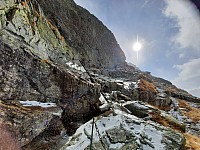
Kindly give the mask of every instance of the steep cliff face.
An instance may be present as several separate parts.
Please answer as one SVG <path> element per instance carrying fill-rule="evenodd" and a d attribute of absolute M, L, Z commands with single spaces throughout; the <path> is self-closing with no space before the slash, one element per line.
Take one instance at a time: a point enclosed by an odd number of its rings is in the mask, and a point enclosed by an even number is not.
<path fill-rule="evenodd" d="M 52 23 L 44 14 L 42 9 L 37 1 L 19 1 L 10 0 L 6 1 L 0 1 L 1 5 L 0 12 L 0 25 L 1 29 L 0 34 L 0 76 L 1 74 L 0 83 L 1 81 L 0 90 L 0 99 L 4 101 L 7 106 L 7 101 L 20 100 L 35 100 L 41 102 L 55 102 L 64 111 L 63 115 L 60 115 L 63 125 L 67 129 L 71 122 L 74 121 L 74 129 L 76 129 L 76 123 L 84 121 L 91 117 L 91 114 L 95 114 L 98 112 L 97 105 L 98 107 L 98 102 L 100 86 L 97 84 L 92 82 L 87 72 L 80 62 L 78 53 L 71 47 L 68 44 L 57 28 Z M 18 122 L 24 122 L 24 117 L 26 113 L 18 114 L 10 117 L 3 113 L 7 109 L 3 109 L 1 115 L 4 119 L 8 117 L 12 121 L 12 126 L 9 126 L 12 132 L 16 132 L 15 135 L 19 133 L 17 129 L 24 127 L 15 126 L 15 120 L 12 120 L 18 115 Z M 24 140 L 27 141 L 34 138 L 31 135 L 28 139 L 27 135 Z M 77 114 L 84 114 L 84 118 L 78 117 Z M 29 130 L 24 129 L 25 135 L 29 134 Z M 41 117 L 43 122 L 46 122 L 46 118 Z M 38 130 L 36 126 L 32 125 L 34 130 Z M 20 141 L 21 146 L 27 143 Z M 16 106 L 15 109 L 23 109 L 20 107 Z M 36 121 L 37 116 L 33 116 Z M 39 133 L 34 135 L 39 137 Z M 67 133 L 71 133 L 69 129 Z"/>
<path fill-rule="evenodd" d="M 105 69 L 108 68 L 113 68 L 119 65 L 125 65 L 125 56 L 123 52 L 119 46 L 112 32 L 105 27 L 102 22 L 98 20 L 95 16 L 91 15 L 88 11 L 78 6 L 71 0 L 65 0 L 61 1 L 55 0 L 49 0 L 48 3 L 44 0 L 40 0 L 39 3 L 47 18 L 51 20 L 58 29 L 67 42 L 79 55 L 80 60 L 83 65 L 88 69 L 92 67 L 93 68 Z"/>
<path fill-rule="evenodd" d="M 117 43 L 113 35 L 96 17 L 92 15 L 86 10 L 77 5 L 71 0 L 0 0 L 0 117 L 0 130 L 5 130 L 1 126 L 7 127 L 7 132 L 11 132 L 13 136 L 16 140 L 11 140 L 10 142 L 16 141 L 20 142 L 14 146 L 24 149 L 60 149 L 63 145 L 63 149 L 89 149 L 89 144 L 88 140 L 91 136 L 89 132 L 91 125 L 90 119 L 95 116 L 98 116 L 95 121 L 101 129 L 96 128 L 96 134 L 104 137 L 94 137 L 95 141 L 92 148 L 111 149 L 158 149 L 161 147 L 164 149 L 179 149 L 184 148 L 186 136 L 188 148 L 193 144 L 191 139 L 199 140 L 200 133 L 198 132 L 200 124 L 199 109 L 199 100 L 183 90 L 177 88 L 168 81 L 151 76 L 150 73 L 141 71 L 137 68 L 127 65 L 124 54 Z M 149 129 L 155 131 L 156 136 L 152 135 L 148 136 L 145 132 L 149 133 Z M 118 127 L 112 125 L 109 120 L 115 120 Z M 122 133 L 122 136 L 114 137 L 118 132 Z M 78 142 L 85 143 L 80 147 L 76 147 L 81 144 Z M 182 132 L 188 132 L 184 136 Z M 173 139 L 174 135 L 178 139 Z M 72 138 L 68 139 L 69 134 Z"/>

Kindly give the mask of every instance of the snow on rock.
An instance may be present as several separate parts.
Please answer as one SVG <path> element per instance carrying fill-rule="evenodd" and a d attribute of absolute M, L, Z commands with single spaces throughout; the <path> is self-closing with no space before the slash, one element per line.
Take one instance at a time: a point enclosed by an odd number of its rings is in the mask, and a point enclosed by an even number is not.
<path fill-rule="evenodd" d="M 126 89 L 130 89 L 131 84 L 132 85 L 136 87 L 136 82 L 123 82 L 125 90 Z"/>
<path fill-rule="evenodd" d="M 82 66 L 77 65 L 76 63 L 69 62 L 65 63 L 71 68 L 75 69 L 82 72 L 86 72 L 85 68 Z"/>
<path fill-rule="evenodd" d="M 124 83 L 124 87 L 125 89 L 129 89 L 132 88 L 137 89 L 138 87 L 139 80 L 136 82 L 129 82 L 131 81 L 127 82 L 129 81 L 123 82 Z"/>
<path fill-rule="evenodd" d="M 157 95 L 161 97 L 166 97 L 167 95 L 163 89 L 158 88 L 156 89 L 158 93 Z"/>
<path fill-rule="evenodd" d="M 102 94 L 101 94 L 99 99 L 103 105 L 104 104 L 107 103 L 107 102 Z"/>
<path fill-rule="evenodd" d="M 180 111 L 182 108 L 179 107 L 179 103 L 178 102 L 175 98 L 171 97 L 169 98 L 172 100 L 172 104 L 171 104 L 173 108 L 172 107 L 168 113 L 174 117 L 181 122 L 184 122 L 185 118 L 186 119 L 184 115 L 182 115 L 182 113 Z M 185 109 L 184 107 L 183 109 Z"/>
<path fill-rule="evenodd" d="M 93 150 L 108 149 L 122 150 L 123 149 L 130 149 L 137 150 L 135 149 L 150 150 L 180 149 L 184 142 L 184 137 L 179 133 L 155 123 L 149 120 L 145 121 L 132 115 L 126 113 L 121 110 L 116 108 L 113 113 L 109 115 L 96 117 L 95 120 L 93 135 L 93 143 L 92 148 Z M 61 150 L 89 150 L 90 144 L 91 133 L 92 125 L 92 120 L 91 120 L 78 128 L 76 132 L 65 145 Z"/>
<path fill-rule="evenodd" d="M 103 95 L 101 93 L 99 100 L 100 100 L 102 105 L 100 106 L 99 107 L 102 112 L 106 111 L 110 109 L 111 104 L 107 102 Z"/>
<path fill-rule="evenodd" d="M 114 79 L 113 81 L 111 80 L 109 81 L 115 82 L 119 85 L 125 86 L 123 87 L 127 90 L 128 90 L 132 88 L 138 88 L 138 86 L 137 82 L 127 81 L 122 80 L 124 79 Z"/>
<path fill-rule="evenodd" d="M 39 106 L 44 108 L 53 107 L 57 107 L 56 103 L 44 103 L 36 101 L 32 101 L 26 100 L 28 101 L 18 101 L 24 106 Z"/>
<path fill-rule="evenodd" d="M 123 106 L 130 104 L 132 104 L 133 105 L 139 109 L 144 109 L 142 110 L 147 109 L 151 108 L 149 107 L 148 106 L 143 104 L 142 102 L 138 101 L 128 101 L 124 103 Z"/>
<path fill-rule="evenodd" d="M 123 80 L 121 79 L 116 79 L 115 82 L 120 83 L 122 84 L 123 82 Z"/>
<path fill-rule="evenodd" d="M 100 106 L 99 107 L 102 112 L 106 111 L 110 109 L 111 104 L 107 103 L 104 104 Z"/>

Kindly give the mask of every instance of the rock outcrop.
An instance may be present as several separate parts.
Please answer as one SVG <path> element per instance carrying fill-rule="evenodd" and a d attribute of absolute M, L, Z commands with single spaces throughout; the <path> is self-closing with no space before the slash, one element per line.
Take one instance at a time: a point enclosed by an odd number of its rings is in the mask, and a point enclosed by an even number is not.
<path fill-rule="evenodd" d="M 75 134 L 71 138 L 62 149 L 64 150 L 79 149 L 83 149 L 87 150 L 90 148 L 91 128 L 93 123 L 95 127 L 93 133 L 93 143 L 92 148 L 95 150 L 102 149 L 102 150 L 106 149 L 125 150 L 132 149 L 130 150 L 143 149 L 147 150 L 156 149 L 167 149 L 165 150 L 174 149 L 183 149 L 185 144 L 185 139 L 183 135 L 169 128 L 164 127 L 154 123 L 149 120 L 145 121 L 134 116 L 121 110 L 120 106 L 113 104 L 114 109 L 109 114 L 100 116 L 95 119 L 94 122 L 90 121 L 79 128 Z M 148 109 L 144 104 L 140 104 L 140 108 L 144 107 Z M 150 108 L 149 111 L 154 109 Z M 124 105 L 130 105 L 129 103 Z"/>
<path fill-rule="evenodd" d="M 125 61 L 125 56 L 118 44 L 113 34 L 98 19 L 83 8 L 75 4 L 73 0 L 0 0 L 0 119 L 0 130 L 3 133 L 0 138 L 11 139 L 6 144 L 4 140 L 0 140 L 3 149 L 10 145 L 7 149 L 11 148 L 29 150 L 62 149 L 87 149 L 91 146 L 94 149 L 118 149 L 122 150 L 131 149 L 175 149 L 179 150 L 184 148 L 186 142 L 186 147 L 196 149 L 200 148 L 194 141 L 199 141 L 200 133 L 199 99 L 176 87 L 170 82 L 160 78 L 154 77 L 148 72 L 144 72 L 133 66 L 129 66 Z M 93 142 L 90 146 L 91 130 L 92 124 L 95 126 Z M 92 122 L 91 117 L 95 117 L 95 123 Z"/>

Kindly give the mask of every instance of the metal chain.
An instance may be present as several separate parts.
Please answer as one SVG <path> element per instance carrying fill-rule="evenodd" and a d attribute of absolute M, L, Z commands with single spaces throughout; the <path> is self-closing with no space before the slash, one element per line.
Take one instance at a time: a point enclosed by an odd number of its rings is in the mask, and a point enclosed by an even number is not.
<path fill-rule="evenodd" d="M 104 149 L 106 150 L 105 143 L 104 145 L 103 139 L 98 128 L 96 123 L 94 123 L 95 127 L 96 130 L 101 143 Z"/>
<path fill-rule="evenodd" d="M 95 128 L 99 137 L 100 140 L 102 140 L 102 135 L 101 137 L 100 132 L 95 122 Z"/>
<path fill-rule="evenodd" d="M 93 116 L 92 124 L 92 128 L 90 140 L 90 150 L 92 150 L 92 146 L 93 138 L 93 133 L 94 125 L 95 121 L 94 123 L 94 118 Z"/>

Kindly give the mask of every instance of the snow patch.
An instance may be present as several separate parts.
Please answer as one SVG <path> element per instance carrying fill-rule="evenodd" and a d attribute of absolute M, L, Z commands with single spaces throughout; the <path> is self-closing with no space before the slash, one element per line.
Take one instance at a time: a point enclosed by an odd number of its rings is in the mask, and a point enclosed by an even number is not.
<path fill-rule="evenodd" d="M 32 101 L 26 100 L 28 101 L 18 101 L 24 106 L 39 106 L 44 108 L 53 107 L 57 107 L 56 103 L 44 103 L 36 101 Z"/>
<path fill-rule="evenodd" d="M 69 62 L 65 63 L 70 67 L 77 70 L 82 72 L 86 72 L 85 68 L 82 66 L 77 65 L 76 63 Z"/>
<path fill-rule="evenodd" d="M 134 85 L 135 87 L 136 83 L 137 82 L 123 82 L 124 86 L 125 89 L 129 89 L 131 85 Z"/>
<path fill-rule="evenodd" d="M 154 123 L 150 121 L 144 121 L 132 115 L 126 113 L 118 109 L 114 109 L 115 114 L 112 115 L 112 114 L 106 117 L 95 118 L 95 122 L 98 129 L 99 133 L 97 131 L 95 127 L 94 126 L 93 137 L 93 143 L 99 142 L 100 138 L 99 135 L 100 133 L 101 137 L 108 142 L 109 148 L 107 149 L 114 149 L 118 150 L 122 148 L 126 143 L 121 143 L 119 142 L 114 144 L 109 142 L 110 141 L 108 137 L 106 135 L 106 131 L 116 128 L 120 128 L 124 129 L 129 132 L 134 136 L 136 137 L 135 142 L 142 147 L 139 148 L 146 150 L 161 149 L 159 150 L 164 149 L 165 145 L 162 141 L 165 133 L 163 128 L 162 127 L 159 131 L 157 128 L 158 128 L 157 124 Z M 63 148 L 63 150 L 82 150 L 89 146 L 90 145 L 90 141 L 92 125 L 92 120 L 91 120 L 78 128 L 75 134 L 66 144 Z"/>
<path fill-rule="evenodd" d="M 99 99 L 103 105 L 104 104 L 107 103 L 107 102 L 102 94 L 101 94 Z"/>
<path fill-rule="evenodd" d="M 137 101 L 128 101 L 124 103 L 123 102 L 123 106 L 127 105 L 132 104 L 138 108 L 143 110 L 148 109 L 150 108 L 144 104 L 141 104 Z"/>

